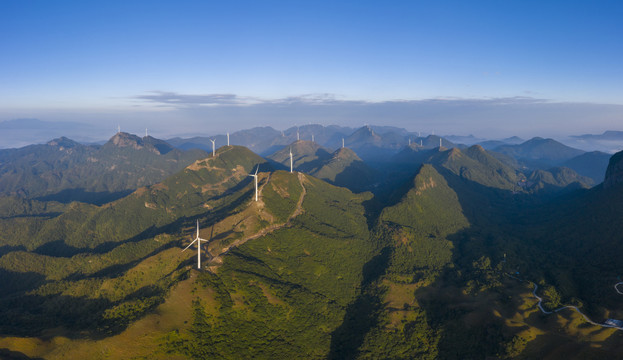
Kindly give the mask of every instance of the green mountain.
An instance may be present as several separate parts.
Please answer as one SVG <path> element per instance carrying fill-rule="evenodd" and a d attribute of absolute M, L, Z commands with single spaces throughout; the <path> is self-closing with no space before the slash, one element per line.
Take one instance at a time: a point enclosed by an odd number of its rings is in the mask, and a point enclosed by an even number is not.
<path fill-rule="evenodd" d="M 207 153 L 199 150 L 185 151 L 174 149 L 164 141 L 149 137 L 142 138 L 126 133 L 118 133 L 102 146 L 85 146 L 66 138 L 55 139 L 43 145 L 33 145 L 18 149 L 0 150 L 0 192 L 4 195 L 15 195 L 67 202 L 75 200 L 100 204 L 122 196 L 139 187 L 152 184 L 163 180 L 168 176 L 182 169 L 199 158 L 206 157 Z"/>

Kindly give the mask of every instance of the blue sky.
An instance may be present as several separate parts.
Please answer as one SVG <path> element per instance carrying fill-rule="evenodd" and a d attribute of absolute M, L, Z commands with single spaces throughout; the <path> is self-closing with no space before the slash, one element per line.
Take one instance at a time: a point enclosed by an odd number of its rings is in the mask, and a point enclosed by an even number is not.
<path fill-rule="evenodd" d="M 284 127 L 295 122 L 340 123 L 351 126 L 361 123 L 389 124 L 416 130 L 494 136 L 533 132 L 598 132 L 608 129 L 623 130 L 623 87 L 623 20 L 623 1 L 537 1 L 515 0 L 465 1 L 224 1 L 35 1 L 5 0 L 0 3 L 0 121 L 24 117 L 52 121 L 76 121 L 111 124 L 123 122 L 129 129 L 151 127 L 163 135 L 197 131 L 212 133 L 261 125 Z M 515 126 L 525 120 L 526 128 Z"/>

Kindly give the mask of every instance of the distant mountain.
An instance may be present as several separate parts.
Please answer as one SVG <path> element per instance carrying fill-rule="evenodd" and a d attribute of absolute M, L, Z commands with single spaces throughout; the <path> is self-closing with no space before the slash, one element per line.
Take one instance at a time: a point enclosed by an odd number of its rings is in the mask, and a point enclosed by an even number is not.
<path fill-rule="evenodd" d="M 444 135 L 443 137 L 449 141 L 451 141 L 455 143 L 459 143 L 467 145 L 471 145 L 484 142 L 487 140 L 485 139 L 477 138 L 473 135 L 464 136 L 454 135 Z"/>
<path fill-rule="evenodd" d="M 526 141 L 516 136 L 512 136 L 514 137 L 507 138 L 500 140 L 490 140 L 479 142 L 477 143 L 480 145 L 484 148 L 488 150 L 490 150 L 494 149 L 499 146 L 506 145 L 517 145 L 522 143 Z"/>
<path fill-rule="evenodd" d="M 552 139 L 547 139 L 537 137 L 517 145 L 502 145 L 495 148 L 494 151 L 506 155 L 510 156 L 526 164 L 527 166 L 537 168 L 544 168 L 561 165 L 566 161 L 571 159 L 584 153 L 584 151 L 572 148 L 565 145 Z"/>
<path fill-rule="evenodd" d="M 572 169 L 581 175 L 590 178 L 594 181 L 594 184 L 599 184 L 603 182 L 606 171 L 611 155 L 603 152 L 594 151 L 592 152 L 588 152 L 568 160 L 562 164 L 564 166 Z"/>
<path fill-rule="evenodd" d="M 593 180 L 590 178 L 582 176 L 571 169 L 564 167 L 557 167 L 546 170 L 539 169 L 535 170 L 527 176 L 527 180 L 526 187 L 532 191 L 551 192 L 557 192 L 565 188 L 567 190 L 573 190 L 587 188 L 594 184 Z"/>
<path fill-rule="evenodd" d="M 590 140 L 610 140 L 623 141 L 623 131 L 605 131 L 604 133 L 600 134 L 587 134 L 581 135 L 571 136 L 572 138 Z"/>
<path fill-rule="evenodd" d="M 286 139 L 282 137 L 282 133 L 270 127 L 257 127 L 255 128 L 238 131 L 230 134 L 230 145 L 237 145 L 244 146 L 259 154 L 263 154 L 277 144 L 284 145 L 288 143 Z M 187 150 L 192 149 L 201 149 L 210 152 L 212 151 L 212 144 L 211 140 L 215 140 L 215 145 L 217 149 L 228 144 L 226 135 L 221 134 L 213 137 L 201 137 L 201 136 L 190 138 L 173 138 L 166 141 L 179 149 Z"/>
<path fill-rule="evenodd" d="M 109 201 L 137 188 L 160 181 L 199 158 L 206 157 L 207 153 L 201 150 L 183 151 L 175 149 L 164 141 L 150 137 L 141 138 L 124 132 L 114 135 L 104 146 L 91 146 L 83 145 L 64 137 L 53 140 L 44 145 L 33 145 L 17 149 L 0 150 L 0 193 L 7 195 L 19 195 L 32 198 L 37 197 L 65 202 L 76 200 L 97 203 Z"/>
<path fill-rule="evenodd" d="M 94 142 L 100 140 L 99 134 L 103 133 L 100 127 L 83 123 L 58 121 L 43 121 L 36 119 L 15 119 L 0 122 L 0 148 L 17 148 L 27 146 L 33 144 L 40 144 L 48 141 L 52 138 L 69 137 L 77 140 L 81 142 Z M 111 133 L 109 131 L 104 133 Z"/>

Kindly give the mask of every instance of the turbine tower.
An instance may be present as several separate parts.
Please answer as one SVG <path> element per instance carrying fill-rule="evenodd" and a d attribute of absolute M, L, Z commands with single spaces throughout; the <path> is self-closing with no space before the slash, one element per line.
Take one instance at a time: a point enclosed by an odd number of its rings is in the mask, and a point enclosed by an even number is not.
<path fill-rule="evenodd" d="M 227 146 L 230 146 L 229 136 L 229 132 L 227 132 Z"/>
<path fill-rule="evenodd" d="M 342 148 L 346 147 L 344 145 L 344 138 L 342 138 Z"/>
<path fill-rule="evenodd" d="M 249 174 L 249 176 L 254 177 L 255 183 L 255 200 L 257 203 L 258 199 L 258 188 L 257 173 L 259 169 L 259 163 L 256 170 L 257 171 L 253 174 Z"/>
<path fill-rule="evenodd" d="M 411 140 L 409 137 L 408 142 L 409 147 L 411 144 Z"/>
<path fill-rule="evenodd" d="M 148 135 L 148 130 L 146 127 L 145 132 L 145 136 L 147 139 Z"/>
<path fill-rule="evenodd" d="M 312 134 L 311 137 L 311 141 L 314 142 L 314 134 Z"/>
<path fill-rule="evenodd" d="M 215 140 L 211 139 L 210 140 L 212 143 L 212 147 L 213 151 L 212 154 L 213 152 L 213 157 L 215 157 Z"/>
<path fill-rule="evenodd" d="M 119 123 L 117 129 L 117 133 L 120 133 L 121 132 Z"/>
<path fill-rule="evenodd" d="M 291 146 L 290 149 L 289 153 L 290 159 L 290 173 L 294 172 L 293 171 L 293 155 L 291 150 Z"/>
<path fill-rule="evenodd" d="M 297 141 L 301 140 L 300 139 L 300 136 L 299 129 L 297 126 Z"/>
<path fill-rule="evenodd" d="M 201 241 L 209 242 L 208 241 L 208 240 L 200 238 L 199 233 L 199 224 L 197 219 L 197 233 L 195 238 L 187 247 L 182 250 L 182 252 L 186 250 L 196 242 L 197 242 L 197 250 L 198 248 L 197 255 L 197 268 L 201 270 L 201 255 L 200 257 Z"/>
<path fill-rule="evenodd" d="M 442 138 L 440 138 L 439 141 L 439 146 L 441 149 L 442 145 Z"/>

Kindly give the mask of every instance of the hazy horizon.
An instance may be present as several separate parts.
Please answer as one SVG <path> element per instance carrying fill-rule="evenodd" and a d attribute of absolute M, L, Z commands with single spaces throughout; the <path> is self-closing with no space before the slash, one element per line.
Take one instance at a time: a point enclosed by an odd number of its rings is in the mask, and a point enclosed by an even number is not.
<path fill-rule="evenodd" d="M 196 134 L 209 135 L 266 125 L 279 129 L 311 123 L 357 127 L 367 124 L 390 125 L 413 131 L 451 135 L 470 135 L 491 139 L 540 136 L 556 138 L 623 129 L 623 89 L 620 85 L 622 46 L 620 39 L 623 4 L 612 0 L 596 3 L 545 3 L 533 1 L 479 2 L 395 2 L 390 4 L 350 2 L 262 3 L 243 1 L 222 3 L 186 1 L 79 3 L 62 1 L 54 2 L 0 2 L 0 29 L 5 35 L 0 44 L 7 55 L 0 60 L 0 123 L 29 117 L 49 122 L 81 123 L 83 139 L 107 139 L 108 135 L 89 132 L 113 132 L 118 126 L 141 135 L 146 127 L 159 138 Z M 31 142 L 27 128 L 23 134 L 1 134 L 3 138 L 20 144 Z"/>

